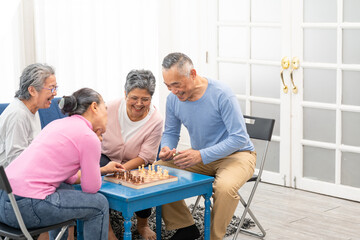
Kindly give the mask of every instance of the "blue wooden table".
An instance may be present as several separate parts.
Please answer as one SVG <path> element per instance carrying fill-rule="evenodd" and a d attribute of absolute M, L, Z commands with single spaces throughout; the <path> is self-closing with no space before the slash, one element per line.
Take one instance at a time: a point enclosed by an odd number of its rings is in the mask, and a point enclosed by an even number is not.
<path fill-rule="evenodd" d="M 131 226 L 132 224 L 130 220 L 134 213 L 134 212 L 152 207 L 156 207 L 156 227 L 157 239 L 161 240 L 161 205 L 200 195 L 204 195 L 205 199 L 204 232 L 204 240 L 210 240 L 210 198 L 212 194 L 212 183 L 215 178 L 168 167 L 162 166 L 163 169 L 168 169 L 170 175 L 178 176 L 178 181 L 158 185 L 141 189 L 134 189 L 110 182 L 104 181 L 99 192 L 103 194 L 108 200 L 110 208 L 121 212 L 124 219 L 124 240 L 131 240 Z M 78 239 L 83 240 L 81 226 L 78 226 Z"/>

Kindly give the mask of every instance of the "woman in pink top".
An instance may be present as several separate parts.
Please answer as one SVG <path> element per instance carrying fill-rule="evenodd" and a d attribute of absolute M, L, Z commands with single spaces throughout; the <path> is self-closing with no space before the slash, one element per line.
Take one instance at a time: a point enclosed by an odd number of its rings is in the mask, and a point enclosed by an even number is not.
<path fill-rule="evenodd" d="M 125 169 L 130 170 L 142 165 L 146 165 L 155 161 L 162 134 L 163 124 L 163 120 L 161 115 L 157 109 L 151 104 L 151 99 L 154 92 L 156 83 L 155 78 L 151 72 L 147 70 L 132 70 L 127 76 L 125 87 L 125 98 L 116 100 L 108 104 L 108 117 L 107 132 L 103 135 L 102 148 L 101 167 L 111 161 L 120 162 Z M 148 227 L 148 218 L 151 213 L 151 208 L 137 212 L 137 229 L 144 239 L 152 240 L 156 240 L 156 234 Z M 109 225 L 109 240 L 117 239 Z"/>
<path fill-rule="evenodd" d="M 16 198 L 25 223 L 28 228 L 41 227 L 58 223 L 71 219 L 79 219 L 84 221 L 84 239 L 107 239 L 109 220 L 107 199 L 101 194 L 96 192 L 101 188 L 101 173 L 105 174 L 123 169 L 120 163 L 113 162 L 100 169 L 99 162 L 101 151 L 101 144 L 98 137 L 106 131 L 107 113 L 105 104 L 100 94 L 91 89 L 84 88 L 75 92 L 72 96 L 64 97 L 60 100 L 59 105 L 64 114 L 68 113 L 69 117 L 56 120 L 47 125 L 25 150 L 5 169 Z M 16 218 L 6 193 L 0 190 L 0 222 L 13 227 L 19 228 Z M 75 190 L 68 184 L 77 184 L 81 183 L 82 191 Z M 53 239 L 57 231 L 52 231 L 49 238 Z"/>

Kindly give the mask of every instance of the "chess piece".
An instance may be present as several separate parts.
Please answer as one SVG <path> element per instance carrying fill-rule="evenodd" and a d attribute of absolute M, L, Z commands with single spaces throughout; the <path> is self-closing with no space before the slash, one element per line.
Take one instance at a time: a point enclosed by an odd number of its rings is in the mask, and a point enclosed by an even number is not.
<path fill-rule="evenodd" d="M 168 178 L 169 177 L 168 170 L 165 169 L 164 172 L 163 176 L 165 177 L 163 178 Z"/>

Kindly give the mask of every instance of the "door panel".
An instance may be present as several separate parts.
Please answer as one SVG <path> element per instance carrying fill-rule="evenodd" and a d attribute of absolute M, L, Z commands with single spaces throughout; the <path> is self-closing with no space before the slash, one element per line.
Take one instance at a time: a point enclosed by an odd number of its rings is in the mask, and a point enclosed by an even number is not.
<path fill-rule="evenodd" d="M 293 39 L 292 51 L 294 56 L 299 57 L 301 64 L 294 77 L 299 84 L 299 94 L 293 95 L 292 100 L 291 113 L 293 117 L 291 125 L 292 136 L 290 140 L 292 151 L 291 159 L 292 165 L 293 185 L 298 188 L 330 195 L 360 201 L 359 175 L 353 171 L 350 167 L 358 167 L 360 163 L 360 142 L 358 138 L 360 131 L 360 100 L 355 87 L 360 84 L 360 50 L 355 46 L 360 40 L 360 22 L 354 15 L 354 11 L 349 9 L 349 3 L 360 12 L 360 5 L 352 1 L 321 0 L 315 1 L 305 0 L 303 1 L 295 1 L 292 10 L 293 16 L 299 16 L 294 19 L 291 28 Z M 352 21 L 351 26 L 347 21 Z"/>
<path fill-rule="evenodd" d="M 267 161 L 265 165 L 265 171 L 263 175 L 263 179 L 269 179 L 273 182 L 280 184 L 284 184 L 284 177 L 286 174 L 289 184 L 290 176 L 289 178 L 287 163 L 280 165 L 280 155 L 289 160 L 290 153 L 287 145 L 281 145 L 282 138 L 288 134 L 288 131 L 281 135 L 280 123 L 282 107 L 281 104 L 282 93 L 279 89 L 280 82 L 279 77 L 280 71 L 278 63 L 278 59 L 280 58 L 287 41 L 283 41 L 281 21 L 282 17 L 282 0 L 244 0 L 242 1 L 220 0 L 212 2 L 217 10 L 216 14 L 209 16 L 212 18 L 217 15 L 215 25 L 217 42 L 212 53 L 217 57 L 213 68 L 216 69 L 216 78 L 227 83 L 233 90 L 237 96 L 242 110 L 244 114 L 252 115 L 262 117 L 267 117 L 276 119 L 273 142 L 269 146 Z M 281 120 L 286 123 L 290 120 Z M 290 39 L 290 36 L 285 37 Z"/>
<path fill-rule="evenodd" d="M 303 176 L 310 179 L 323 181 L 333 183 L 335 182 L 335 151 L 330 149 L 308 146 L 303 146 Z"/>
<path fill-rule="evenodd" d="M 229 84 L 237 95 L 243 114 L 276 119 L 273 137 L 269 149 L 263 177 L 264 181 L 354 200 L 360 201 L 360 177 L 356 171 L 360 168 L 360 106 L 360 49 L 357 45 L 360 41 L 360 3 L 356 0 L 230 0 L 211 1 L 217 10 L 211 17 L 217 16 L 212 36 L 216 39 L 216 44 L 208 54 L 215 59 L 209 67 L 216 70 L 216 78 Z M 280 64 L 284 56 L 288 58 L 288 66 Z M 282 72 L 284 83 L 280 77 L 280 72 Z M 255 146 L 260 147 L 255 140 Z M 287 91 L 283 91 L 286 84 Z"/>
<path fill-rule="evenodd" d="M 356 127 L 359 125 L 360 121 L 360 113 L 358 112 L 354 112 L 342 111 L 342 129 L 341 127 L 342 133 L 342 143 L 346 145 L 356 146 L 360 146 L 360 127 Z"/>
<path fill-rule="evenodd" d="M 360 1 L 356 0 L 343 0 L 344 20 L 344 22 L 352 22 L 359 23 L 360 21 L 359 8 L 360 10 Z"/>
<path fill-rule="evenodd" d="M 281 28 L 261 27 L 251 27 L 251 59 L 262 60 L 271 60 L 276 61 L 281 58 Z"/>
<path fill-rule="evenodd" d="M 354 176 L 359 175 L 360 163 L 359 158 L 360 160 L 360 154 L 356 153 L 343 152 L 342 156 L 341 165 L 341 184 L 358 188 L 360 188 L 360 177 L 355 178 L 351 176 Z"/>
<path fill-rule="evenodd" d="M 279 136 L 280 134 L 280 108 L 279 104 L 264 103 L 253 101 L 251 102 L 251 106 L 252 114 L 255 116 L 260 116 L 267 118 L 271 118 L 275 119 L 275 124 L 273 132 L 274 135 Z"/>
<path fill-rule="evenodd" d="M 311 23 L 318 22 L 322 23 L 327 22 L 336 22 L 337 20 L 337 0 L 304 0 L 303 8 L 304 10 L 303 14 L 304 18 L 304 22 L 313 22 Z M 324 11 L 324 7 L 326 7 L 326 11 Z"/>
<path fill-rule="evenodd" d="M 279 83 L 279 71 L 278 67 L 273 66 L 259 65 L 253 64 L 251 68 L 251 85 L 250 87 L 252 96 L 271 98 L 279 99 L 280 95 L 278 83 Z M 266 79 L 264 79 L 264 76 L 266 76 Z"/>
<path fill-rule="evenodd" d="M 303 139 L 315 141 L 319 141 L 331 143 L 336 143 L 336 111 L 332 110 L 316 108 L 304 107 L 303 110 Z"/>
<path fill-rule="evenodd" d="M 360 49 L 358 45 L 359 45 L 360 39 L 360 29 L 344 29 L 343 32 L 343 63 L 348 64 L 360 64 Z"/>
<path fill-rule="evenodd" d="M 342 73 L 342 104 L 347 105 L 349 105 L 360 106 L 360 96 L 359 92 L 360 86 L 360 80 L 359 82 L 360 76 L 360 71 L 349 71 L 343 70 Z"/>
<path fill-rule="evenodd" d="M 256 23 L 261 23 L 266 22 L 277 23 L 281 21 L 281 0 L 252 0 L 251 3 L 251 22 Z"/>
<path fill-rule="evenodd" d="M 309 28 L 305 28 L 304 31 L 304 48 L 303 52 L 304 56 L 303 60 L 306 61 L 311 62 L 334 63 L 336 63 L 337 57 L 337 44 L 336 29 L 325 29 Z"/>
<path fill-rule="evenodd" d="M 336 104 L 336 70 L 330 69 L 304 68 L 303 71 L 303 100 L 308 101 L 325 103 L 329 103 Z"/>
<path fill-rule="evenodd" d="M 219 27 L 219 57 L 241 58 L 240 59 L 248 58 L 249 54 L 248 43 L 248 33 L 246 28 L 240 27 L 226 26 L 223 26 Z"/>
<path fill-rule="evenodd" d="M 223 0 L 219 1 L 214 1 L 214 2 L 217 6 L 218 17 L 218 21 L 235 21 L 244 22 L 248 21 L 249 17 L 250 17 L 250 13 L 248 9 L 250 8 L 250 1 L 229 0 Z"/>
<path fill-rule="evenodd" d="M 239 94 L 241 95 L 245 94 L 246 84 L 246 79 L 248 75 L 248 69 L 246 65 L 245 64 L 233 63 L 222 62 L 218 64 L 219 70 L 219 79 L 221 79 L 226 82 L 231 87 L 235 94 Z"/>

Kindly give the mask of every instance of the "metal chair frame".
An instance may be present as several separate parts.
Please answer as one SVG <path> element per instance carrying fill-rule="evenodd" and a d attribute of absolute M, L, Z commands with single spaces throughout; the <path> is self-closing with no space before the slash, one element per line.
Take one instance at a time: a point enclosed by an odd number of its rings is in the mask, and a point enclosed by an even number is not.
<path fill-rule="evenodd" d="M 272 137 L 273 129 L 275 124 L 275 120 L 271 119 L 249 116 L 244 115 L 245 120 L 248 134 L 249 134 L 250 138 L 265 141 L 265 145 L 258 173 L 253 175 L 247 182 L 254 182 L 252 190 L 246 202 L 238 191 L 239 198 L 240 196 L 240 201 L 244 207 L 244 209 L 236 232 L 233 238 L 235 240 L 240 232 L 259 238 L 265 238 L 266 232 L 251 210 L 250 207 L 252 201 L 257 188 L 258 184 L 261 180 L 262 173 L 264 168 L 268 147 Z M 257 233 L 243 229 L 241 227 L 245 220 L 247 213 L 250 215 L 256 226 L 260 229 L 261 233 Z M 192 214 L 194 214 L 196 208 L 199 203 L 201 196 L 198 196 L 193 209 Z"/>
<path fill-rule="evenodd" d="M 5 236 L 5 240 L 12 239 L 23 239 L 32 240 L 34 235 L 35 236 L 41 233 L 61 228 L 61 230 L 57 236 L 56 240 L 62 239 L 61 238 L 67 229 L 69 225 L 73 225 L 76 223 L 75 220 L 69 220 L 61 223 L 39 228 L 29 229 L 26 228 L 15 198 L 12 192 L 12 189 L 9 182 L 5 172 L 3 166 L 0 166 L 0 189 L 5 191 L 7 193 L 14 211 L 18 222 L 21 229 L 11 227 L 5 224 L 0 223 L 0 239 Z"/>

